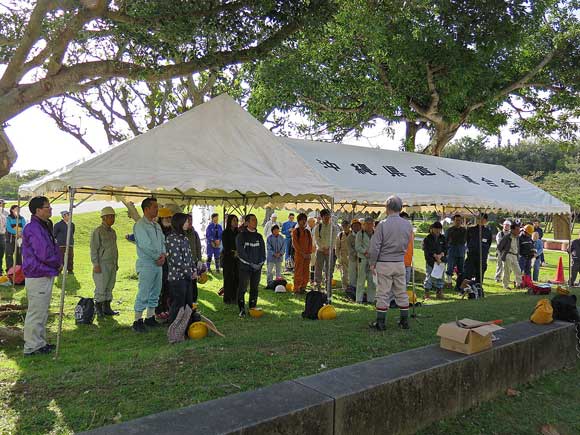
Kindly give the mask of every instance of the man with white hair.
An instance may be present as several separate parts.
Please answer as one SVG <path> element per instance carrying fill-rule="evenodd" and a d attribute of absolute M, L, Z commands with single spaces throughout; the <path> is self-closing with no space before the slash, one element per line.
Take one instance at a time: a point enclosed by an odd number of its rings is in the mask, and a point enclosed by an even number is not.
<path fill-rule="evenodd" d="M 510 234 L 511 230 L 511 221 L 505 220 L 503 223 L 502 231 L 499 231 L 496 236 L 496 246 L 499 246 L 502 239 L 506 236 Z M 499 252 L 497 252 L 497 261 L 496 268 L 495 281 L 498 283 L 502 281 L 504 265 L 504 261 L 503 261 Z"/>
<path fill-rule="evenodd" d="M 277 222 L 277 214 L 273 213 L 270 218 L 270 219 L 264 226 L 264 239 L 267 239 L 272 233 L 271 228 L 275 225 L 279 225 Z"/>
<path fill-rule="evenodd" d="M 403 206 L 402 199 L 396 196 L 392 196 L 387 199 L 386 206 L 387 218 L 379 223 L 370 242 L 369 251 L 369 263 L 371 268 L 377 275 L 376 312 L 377 320 L 369 325 L 372 329 L 383 331 L 387 328 L 385 323 L 390 301 L 394 298 L 400 310 L 400 317 L 399 326 L 403 329 L 409 329 L 409 299 L 406 291 L 405 270 L 404 256 L 413 233 L 411 224 L 405 219 L 399 216 Z"/>

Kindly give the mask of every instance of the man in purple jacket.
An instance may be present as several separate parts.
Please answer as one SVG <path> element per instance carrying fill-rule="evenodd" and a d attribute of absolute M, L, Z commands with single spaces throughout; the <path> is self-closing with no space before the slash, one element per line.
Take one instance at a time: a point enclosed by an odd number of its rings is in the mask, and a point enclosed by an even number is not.
<path fill-rule="evenodd" d="M 28 203 L 32 218 L 29 224 L 24 228 L 22 250 L 23 262 L 22 266 L 25 277 L 25 284 L 28 301 L 28 307 L 24 327 L 24 355 L 48 354 L 56 347 L 47 343 L 46 338 L 46 325 L 51 298 L 54 279 L 60 272 L 62 268 L 62 261 L 60 251 L 53 234 L 52 222 L 49 220 L 53 212 L 47 197 L 35 197 Z"/>

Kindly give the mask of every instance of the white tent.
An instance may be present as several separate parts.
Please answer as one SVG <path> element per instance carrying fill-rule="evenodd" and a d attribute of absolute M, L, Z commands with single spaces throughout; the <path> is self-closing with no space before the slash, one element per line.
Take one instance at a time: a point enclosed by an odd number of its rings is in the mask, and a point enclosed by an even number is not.
<path fill-rule="evenodd" d="M 227 95 L 222 95 L 150 131 L 83 162 L 76 163 L 22 186 L 19 191 L 21 196 L 43 195 L 52 192 L 66 192 L 70 186 L 80 193 L 97 193 L 128 197 L 135 197 L 149 194 L 194 203 L 267 205 L 314 203 L 322 197 L 337 204 L 354 203 L 380 205 L 390 194 L 398 194 L 408 206 L 428 206 L 435 205 L 515 212 L 558 214 L 570 213 L 570 207 L 502 166 L 447 159 L 419 154 L 296 139 L 276 137 Z"/>
<path fill-rule="evenodd" d="M 177 117 L 168 122 L 85 161 L 75 163 L 22 186 L 18 189 L 21 196 L 45 195 L 54 192 L 65 192 L 71 186 L 79 192 L 94 192 L 115 194 L 128 197 L 153 193 L 161 197 L 182 198 L 201 203 L 246 202 L 256 205 L 268 203 L 274 198 L 293 200 L 298 197 L 303 200 L 314 199 L 319 195 L 331 192 L 332 187 L 325 178 L 315 171 L 227 95 L 222 95 Z"/>
<path fill-rule="evenodd" d="M 394 194 L 399 195 L 408 206 L 444 206 L 454 208 L 466 207 L 485 210 L 501 210 L 516 213 L 535 213 L 558 214 L 570 213 L 570 207 L 566 204 L 502 166 L 450 159 L 414 153 L 394 151 L 332 143 L 308 141 L 299 139 L 283 138 L 284 142 L 305 160 L 313 170 L 320 172 L 333 187 L 332 195 L 336 204 L 353 203 L 383 204 L 387 197 Z"/>

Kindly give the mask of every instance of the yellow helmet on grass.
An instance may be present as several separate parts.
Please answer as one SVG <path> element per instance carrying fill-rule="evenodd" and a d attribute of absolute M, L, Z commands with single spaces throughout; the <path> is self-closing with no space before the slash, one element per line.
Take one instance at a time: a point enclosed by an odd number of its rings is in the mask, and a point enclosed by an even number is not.
<path fill-rule="evenodd" d="M 333 306 L 328 304 L 329 305 L 325 305 L 319 309 L 318 314 L 318 319 L 323 320 L 331 320 L 336 319 L 337 315 L 336 311 Z"/>
<path fill-rule="evenodd" d="M 192 339 L 201 339 L 207 336 L 208 334 L 208 329 L 207 325 L 203 322 L 202 321 L 198 321 L 191 324 L 188 329 L 188 337 Z"/>
<path fill-rule="evenodd" d="M 249 311 L 249 315 L 253 318 L 259 318 L 263 316 L 264 315 L 264 311 L 260 308 L 250 308 Z"/>

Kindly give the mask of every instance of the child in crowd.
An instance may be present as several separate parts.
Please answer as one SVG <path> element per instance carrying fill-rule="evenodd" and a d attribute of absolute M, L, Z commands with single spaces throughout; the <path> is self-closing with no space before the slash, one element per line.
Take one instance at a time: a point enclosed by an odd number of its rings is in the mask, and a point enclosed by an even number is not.
<path fill-rule="evenodd" d="M 539 232 L 535 231 L 532 235 L 532 240 L 534 243 L 535 255 L 534 253 L 533 276 L 533 281 L 536 282 L 539 280 L 539 276 L 540 268 L 542 264 L 543 253 L 544 249 L 542 240 L 541 240 Z"/>
<path fill-rule="evenodd" d="M 271 228 L 271 234 L 267 238 L 267 282 L 273 281 L 273 279 L 281 276 L 281 269 L 285 248 L 285 238 L 280 233 L 280 227 L 275 223 Z M 273 276 L 273 271 L 275 269 L 277 275 Z"/>
<path fill-rule="evenodd" d="M 221 226 L 218 222 L 219 220 L 219 216 L 216 212 L 211 215 L 211 221 L 206 230 L 206 243 L 207 262 L 206 264 L 208 272 L 211 272 L 211 263 L 213 258 L 215 262 L 215 267 L 216 273 L 220 273 L 220 258 L 222 234 L 223 231 Z"/>

